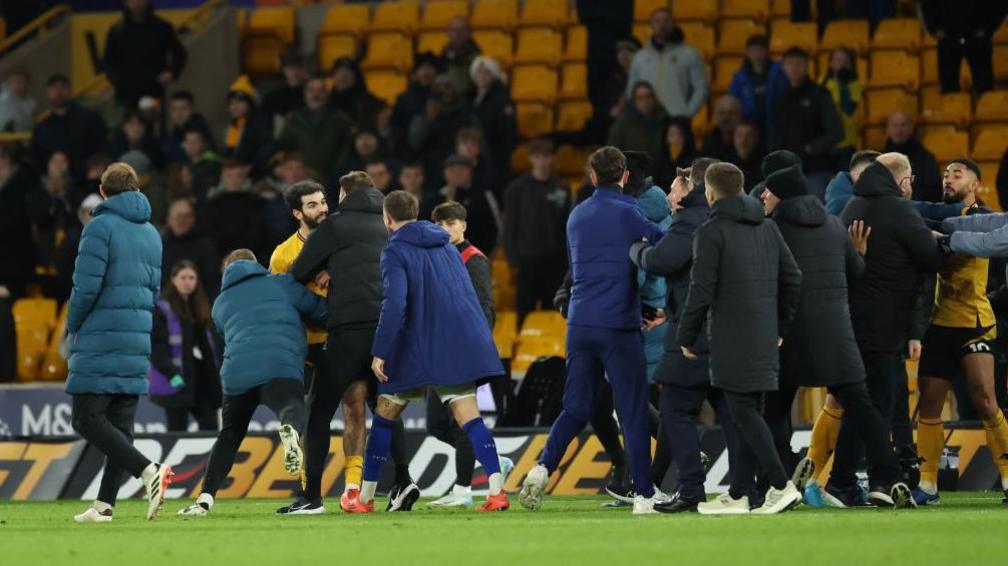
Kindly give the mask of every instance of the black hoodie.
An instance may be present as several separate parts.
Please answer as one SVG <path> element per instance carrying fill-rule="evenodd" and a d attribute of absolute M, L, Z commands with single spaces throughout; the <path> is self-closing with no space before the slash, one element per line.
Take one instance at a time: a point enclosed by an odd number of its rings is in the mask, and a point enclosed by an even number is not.
<path fill-rule="evenodd" d="M 899 188 L 892 175 L 883 164 L 875 163 L 866 168 L 854 186 L 854 195 L 840 216 L 843 226 L 849 226 L 855 220 L 863 220 L 872 231 L 865 260 L 865 274 L 850 290 L 850 308 L 854 331 L 862 352 L 903 353 L 906 349 L 908 339 L 921 339 L 926 328 L 930 301 L 920 300 L 925 276 L 935 273 L 941 264 L 942 258 L 938 244 L 920 215 L 909 201 L 901 196 Z"/>
<path fill-rule="evenodd" d="M 707 322 L 710 348 L 710 367 L 711 385 L 728 391 L 741 393 L 775 391 L 778 386 L 779 355 L 777 337 L 786 335 L 795 316 L 800 297 L 802 274 L 775 224 L 766 220 L 761 202 L 751 197 L 741 194 L 718 199 L 712 206 L 710 218 L 697 232 L 693 245 L 693 263 L 688 294 L 677 332 L 679 344 L 693 348 Z"/>
<path fill-rule="evenodd" d="M 164 98 L 164 88 L 157 80 L 159 74 L 168 70 L 177 81 L 185 65 L 188 52 L 179 40 L 171 24 L 154 14 L 153 6 L 149 8 L 138 22 L 125 8 L 121 19 L 110 27 L 106 38 L 104 55 L 102 63 L 105 71 L 114 87 L 117 100 L 126 107 L 134 107 L 139 98 L 146 95 Z"/>

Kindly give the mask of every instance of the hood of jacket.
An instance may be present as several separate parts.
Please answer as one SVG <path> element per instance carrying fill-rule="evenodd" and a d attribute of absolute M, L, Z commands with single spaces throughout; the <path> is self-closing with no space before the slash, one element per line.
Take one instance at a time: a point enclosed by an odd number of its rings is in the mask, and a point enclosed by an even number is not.
<path fill-rule="evenodd" d="M 113 213 L 133 223 L 142 224 L 150 221 L 152 210 L 150 204 L 146 196 L 139 191 L 131 190 L 119 194 L 105 200 L 92 211 L 92 216 L 96 217 L 106 213 Z"/>
<path fill-rule="evenodd" d="M 375 189 L 368 188 L 355 191 L 349 194 L 339 205 L 339 210 L 347 212 L 351 211 L 360 212 L 365 212 L 381 214 L 383 210 L 383 196 L 381 192 Z"/>
<path fill-rule="evenodd" d="M 229 288 L 245 280 L 255 277 L 264 276 L 268 275 L 267 270 L 257 262 L 250 260 L 237 260 L 228 265 L 222 277 L 222 290 Z"/>
<path fill-rule="evenodd" d="M 739 194 L 734 196 L 724 197 L 716 201 L 712 206 L 711 213 L 711 218 L 722 218 L 739 223 L 755 225 L 761 224 L 765 219 L 765 215 L 762 203 L 758 200 L 746 195 Z"/>
<path fill-rule="evenodd" d="M 868 197 L 887 196 L 901 196 L 901 192 L 889 169 L 882 164 L 876 162 L 867 167 L 862 173 L 857 181 L 854 185 L 854 194 L 858 196 Z"/>
<path fill-rule="evenodd" d="M 774 220 L 780 221 L 799 226 L 814 227 L 823 225 L 827 219 L 827 213 L 823 205 L 818 198 L 812 195 L 804 195 L 786 199 L 779 203 L 771 215 Z"/>
<path fill-rule="evenodd" d="M 390 241 L 396 241 L 422 248 L 431 248 L 442 247 L 449 242 L 449 236 L 447 232 L 429 221 L 421 220 L 408 223 L 392 234 Z"/>
<path fill-rule="evenodd" d="M 704 184 L 702 182 L 695 185 L 693 189 L 678 203 L 684 208 L 689 208 L 700 207 L 709 208 L 709 203 L 706 197 L 706 192 Z"/>
<path fill-rule="evenodd" d="M 658 187 L 653 185 L 637 197 L 638 206 L 647 218 L 653 222 L 659 222 L 670 215 L 670 208 L 665 193 Z"/>

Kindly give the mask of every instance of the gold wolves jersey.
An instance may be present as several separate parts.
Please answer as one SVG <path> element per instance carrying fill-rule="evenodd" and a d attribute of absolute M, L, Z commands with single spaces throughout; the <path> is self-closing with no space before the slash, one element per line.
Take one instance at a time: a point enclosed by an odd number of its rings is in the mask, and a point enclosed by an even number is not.
<path fill-rule="evenodd" d="M 939 272 L 934 312 L 930 323 L 935 325 L 960 328 L 990 327 L 996 324 L 992 308 L 986 294 L 987 288 L 989 260 L 985 258 L 974 258 L 955 254 L 948 258 Z"/>
<path fill-rule="evenodd" d="M 270 260 L 269 271 L 276 274 L 288 273 L 294 261 L 300 253 L 304 245 L 304 239 L 300 236 L 299 232 L 295 232 L 292 236 L 275 248 Z M 307 330 L 307 344 L 318 344 L 325 343 L 327 335 L 326 331 L 319 331 Z M 307 288 L 317 295 L 326 298 L 326 290 L 319 288 L 314 281 L 308 283 Z"/>

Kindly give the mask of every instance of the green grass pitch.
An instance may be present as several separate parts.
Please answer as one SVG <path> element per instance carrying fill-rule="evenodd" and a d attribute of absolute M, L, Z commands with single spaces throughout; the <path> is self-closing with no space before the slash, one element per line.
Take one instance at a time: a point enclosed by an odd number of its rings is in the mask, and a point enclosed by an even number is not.
<path fill-rule="evenodd" d="M 231 564 L 385 564 L 559 564 L 565 566 L 641 564 L 846 565 L 1002 564 L 1008 550 L 1008 509 L 994 493 L 947 493 L 939 507 L 899 511 L 880 509 L 822 510 L 805 507 L 774 517 L 631 516 L 629 510 L 601 508 L 604 497 L 547 497 L 542 510 L 533 514 L 515 505 L 509 512 L 485 515 L 469 510 L 431 510 L 421 500 L 411 514 L 346 515 L 338 512 L 338 500 L 327 500 L 328 513 L 321 516 L 279 517 L 272 514 L 284 500 L 220 500 L 210 517 L 184 519 L 174 514 L 185 502 L 168 501 L 155 523 L 143 520 L 144 503 L 138 500 L 119 502 L 113 523 L 77 525 L 71 516 L 85 507 L 84 501 L 0 503 L 0 563 L 13 566 L 27 564 L 106 565 L 113 564 L 164 565 Z"/>

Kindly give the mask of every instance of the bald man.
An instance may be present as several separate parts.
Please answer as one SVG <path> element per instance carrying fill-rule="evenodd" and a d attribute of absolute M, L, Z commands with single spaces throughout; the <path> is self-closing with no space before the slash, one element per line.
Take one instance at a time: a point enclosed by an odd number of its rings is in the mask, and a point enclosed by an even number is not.
<path fill-rule="evenodd" d="M 866 168 L 854 185 L 854 195 L 840 218 L 847 227 L 859 220 L 872 229 L 865 254 L 865 272 L 850 290 L 851 318 L 866 372 L 869 391 L 885 422 L 891 422 L 898 384 L 906 382 L 903 355 L 915 360 L 920 357 L 922 339 L 927 323 L 927 301 L 922 299 L 925 275 L 933 274 L 940 267 L 942 258 L 939 247 L 920 215 L 907 200 L 912 194 L 913 173 L 907 156 L 888 152 Z M 826 504 L 841 507 L 865 505 L 856 483 L 855 471 L 864 449 L 863 443 L 851 434 L 848 427 L 840 428 L 833 470 L 823 495 Z"/>
<path fill-rule="evenodd" d="M 887 121 L 886 133 L 887 137 L 884 152 L 900 153 L 906 156 L 915 175 L 913 183 L 913 200 L 928 202 L 936 202 L 942 200 L 942 189 L 937 162 L 935 156 L 923 146 L 916 136 L 915 125 L 913 118 L 903 111 L 897 111 L 890 115 Z"/>

